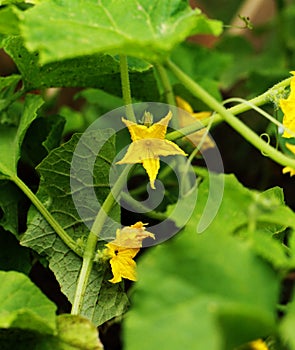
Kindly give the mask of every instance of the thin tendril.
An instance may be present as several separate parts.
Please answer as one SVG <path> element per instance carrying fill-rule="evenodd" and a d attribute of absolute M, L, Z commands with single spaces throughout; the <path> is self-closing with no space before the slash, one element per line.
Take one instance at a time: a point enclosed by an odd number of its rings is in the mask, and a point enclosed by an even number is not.
<path fill-rule="evenodd" d="M 200 141 L 188 158 L 183 172 L 183 177 L 187 177 L 186 176 L 189 170 L 189 166 L 190 167 L 193 160 L 196 155 L 202 147 L 205 141 L 205 140 L 209 133 L 209 131 L 214 121 L 214 118 L 216 113 L 214 112 L 210 117 L 209 123 L 208 124 L 204 131 L 205 131 Z M 182 187 L 181 192 L 181 194 L 184 195 L 184 192 Z"/>
<path fill-rule="evenodd" d="M 271 141 L 270 135 L 266 133 L 262 133 L 260 136 L 260 138 L 265 139 L 262 137 L 266 137 L 266 140 L 264 140 L 266 143 L 270 145 Z M 266 152 L 261 151 L 261 154 L 267 157 L 269 156 L 265 153 Z"/>
<path fill-rule="evenodd" d="M 289 129 L 276 119 L 259 107 L 258 107 L 250 102 L 241 98 L 230 98 L 222 102 L 223 105 L 227 103 L 234 102 L 243 103 L 250 106 L 253 109 L 276 125 L 281 128 L 282 128 L 282 130 L 286 131 L 294 137 L 295 137 L 295 132 Z"/>

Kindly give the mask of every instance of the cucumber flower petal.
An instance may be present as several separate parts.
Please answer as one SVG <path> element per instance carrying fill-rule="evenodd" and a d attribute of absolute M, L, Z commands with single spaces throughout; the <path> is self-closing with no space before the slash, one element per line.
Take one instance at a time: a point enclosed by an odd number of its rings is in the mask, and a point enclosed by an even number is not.
<path fill-rule="evenodd" d="M 268 346 L 266 344 L 262 339 L 258 339 L 258 340 L 253 341 L 250 343 L 249 344 L 251 348 L 251 349 L 256 350 L 269 350 Z"/>
<path fill-rule="evenodd" d="M 284 114 L 283 121 L 283 125 L 290 130 L 294 132 L 295 132 L 295 77 L 293 77 L 290 84 L 290 93 L 287 99 L 280 99 L 280 106 Z M 291 176 L 295 175 L 295 169 L 288 167 L 283 168 L 283 173 L 287 173 L 289 172 Z M 290 144 L 286 142 L 286 146 L 294 155 L 295 153 L 295 145 Z M 286 138 L 290 138 L 295 136 L 291 134 L 286 130 L 285 130 L 282 136 Z M 295 75 L 295 71 L 292 71 L 293 76 Z"/>
<path fill-rule="evenodd" d="M 173 115 L 170 110 L 167 115 L 158 122 L 150 126 L 137 124 L 131 121 L 122 118 L 122 120 L 127 127 L 130 133 L 132 141 L 133 141 L 129 147 L 126 154 L 117 164 L 130 164 L 141 163 L 146 171 L 149 177 L 151 188 L 156 189 L 154 184 L 160 167 L 160 156 L 179 155 L 185 156 L 186 154 L 183 150 L 174 143 L 165 139 L 168 124 Z"/>

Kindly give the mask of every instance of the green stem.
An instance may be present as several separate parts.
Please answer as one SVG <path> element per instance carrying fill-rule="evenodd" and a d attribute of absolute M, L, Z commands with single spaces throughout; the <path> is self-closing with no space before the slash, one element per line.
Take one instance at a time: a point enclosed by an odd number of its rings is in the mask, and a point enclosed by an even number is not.
<path fill-rule="evenodd" d="M 161 64 L 154 64 L 154 67 L 160 79 L 164 89 L 164 93 L 166 98 L 167 103 L 171 105 L 176 105 L 176 103 L 172 87 L 166 70 Z"/>
<path fill-rule="evenodd" d="M 11 176 L 10 179 L 12 181 L 17 185 L 30 200 L 37 209 L 43 216 L 49 224 L 68 247 L 78 255 L 82 257 L 82 254 L 78 247 L 77 243 L 68 235 L 45 207 L 41 201 L 38 198 L 30 189 L 19 177 L 15 176 Z"/>
<path fill-rule="evenodd" d="M 133 164 L 128 164 L 124 169 L 112 188 L 97 215 L 93 224 L 87 240 L 85 248 L 83 257 L 83 261 L 78 280 L 74 299 L 72 307 L 71 314 L 79 315 L 81 312 L 84 298 L 89 279 L 90 274 L 93 266 L 97 243 L 104 224 L 123 187 L 126 181 L 127 176 Z"/>
<path fill-rule="evenodd" d="M 167 102 L 169 105 L 176 106 L 176 102 L 174 94 L 167 71 L 163 65 L 159 64 L 154 64 L 155 68 L 162 83 L 166 97 Z M 175 113 L 176 114 L 173 119 L 172 117 L 171 124 L 171 125 L 174 130 L 178 130 L 179 128 L 179 119 L 178 110 L 176 110 Z M 185 176 L 181 176 L 181 186 L 182 192 L 180 193 L 185 193 L 189 188 L 189 184 L 186 177 Z M 186 162 L 185 158 L 180 158 L 176 166 L 179 173 L 182 173 L 182 168 L 185 167 Z"/>
<path fill-rule="evenodd" d="M 250 104 L 253 110 L 254 110 L 264 117 L 277 126 L 283 130 L 287 132 L 293 136 L 291 137 L 295 137 L 295 132 L 285 126 L 280 122 L 279 122 L 277 118 L 275 118 L 261 108 L 255 105 L 251 105 L 251 103 L 250 101 L 246 101 L 244 102 Z M 241 98 L 230 98 L 225 101 L 224 102 L 224 103 L 235 102 L 243 102 L 244 100 Z"/>
<path fill-rule="evenodd" d="M 261 106 L 271 101 L 272 97 L 278 94 L 282 90 L 290 84 L 292 77 L 290 77 L 275 85 L 267 91 L 260 95 L 246 102 L 241 103 L 228 109 L 228 112 L 232 113 L 233 115 L 237 115 L 252 109 L 252 105 Z M 175 141 L 176 140 L 199 130 L 207 126 L 210 122 L 212 118 L 208 118 L 199 122 L 199 121 L 188 126 L 172 132 L 166 135 L 166 138 L 171 141 Z M 215 112 L 213 126 L 223 121 L 223 118 L 217 113 Z"/>
<path fill-rule="evenodd" d="M 132 105 L 132 101 L 130 85 L 127 56 L 125 55 L 120 55 L 120 64 L 121 82 L 122 94 L 126 112 L 126 116 L 130 121 L 137 122 L 136 119 Z"/>
<path fill-rule="evenodd" d="M 206 131 L 204 132 L 200 141 L 191 154 L 190 154 L 183 170 L 183 175 L 184 179 L 188 175 L 191 165 L 192 167 L 192 162 L 194 158 L 200 150 L 201 150 L 204 143 L 212 125 L 214 121 L 214 115 L 211 119 L 211 122 L 206 129 Z M 181 186 L 180 191 L 181 195 L 184 196 L 186 188 L 183 186 Z"/>
<path fill-rule="evenodd" d="M 164 93 L 166 98 L 167 103 L 170 105 L 175 106 L 176 104 L 175 96 L 174 95 L 172 85 L 171 85 L 169 77 L 165 68 L 160 64 L 154 64 L 154 67 L 160 79 L 164 89 Z M 178 122 L 178 118 L 172 118 L 171 123 L 172 128 L 177 130 L 179 127 Z"/>
<path fill-rule="evenodd" d="M 204 128 L 209 124 L 210 120 L 210 118 L 209 118 L 202 120 L 202 122 L 198 121 L 180 129 L 173 131 L 167 134 L 165 138 L 170 141 L 174 141 L 183 137 L 191 134 Z"/>
<path fill-rule="evenodd" d="M 238 119 L 228 110 L 198 84 L 194 81 L 173 63 L 171 61 L 167 61 L 167 65 L 173 73 L 186 87 L 193 95 L 199 98 L 213 110 L 217 112 L 229 125 L 239 133 L 250 143 L 273 160 L 279 164 L 283 166 L 288 166 L 295 169 L 295 159 L 286 156 L 268 144 L 264 141 L 254 132 L 251 129 Z"/>

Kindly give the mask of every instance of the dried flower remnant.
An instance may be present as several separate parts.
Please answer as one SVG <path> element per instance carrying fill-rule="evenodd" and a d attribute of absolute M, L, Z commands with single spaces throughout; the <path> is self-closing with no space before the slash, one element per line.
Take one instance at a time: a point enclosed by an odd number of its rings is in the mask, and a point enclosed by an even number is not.
<path fill-rule="evenodd" d="M 142 246 L 142 241 L 149 237 L 155 239 L 154 235 L 146 230 L 144 226 L 147 225 L 140 222 L 138 222 L 133 225 L 126 227 L 117 230 L 115 239 L 106 245 L 106 250 L 104 251 L 104 255 L 110 257 L 110 263 L 113 275 L 113 278 L 109 281 L 112 283 L 116 283 L 121 282 L 122 278 L 128 279 L 132 281 L 136 281 L 136 263 L 133 259 L 137 254 Z"/>
<path fill-rule="evenodd" d="M 177 106 L 181 109 L 178 116 L 179 118 L 179 127 L 185 127 L 198 121 L 209 118 L 213 114 L 208 111 L 199 112 L 195 113 L 192 107 L 187 101 L 180 97 L 176 95 L 176 100 Z M 211 148 L 215 148 L 215 144 L 207 134 L 208 132 L 206 128 L 204 128 L 189 135 L 184 138 L 188 140 L 196 147 L 201 143 L 201 152 Z M 189 113 L 183 113 L 181 110 L 188 112 Z M 202 126 L 201 121 L 199 126 Z"/>

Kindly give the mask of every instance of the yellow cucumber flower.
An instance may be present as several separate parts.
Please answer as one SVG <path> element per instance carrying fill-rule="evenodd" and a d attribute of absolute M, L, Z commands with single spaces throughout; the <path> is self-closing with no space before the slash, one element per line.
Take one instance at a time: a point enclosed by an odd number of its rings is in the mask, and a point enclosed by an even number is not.
<path fill-rule="evenodd" d="M 258 340 L 253 341 L 250 343 L 249 343 L 251 350 L 269 350 L 268 346 L 266 344 L 262 339 L 258 339 Z"/>
<path fill-rule="evenodd" d="M 105 245 L 107 248 L 104 254 L 110 257 L 110 263 L 113 275 L 113 279 L 109 280 L 112 283 L 116 283 L 121 282 L 122 278 L 125 278 L 136 282 L 136 263 L 133 259 L 139 251 L 142 246 L 142 240 L 148 237 L 155 239 L 153 234 L 145 230 L 144 224 L 141 222 L 137 222 L 137 223 L 128 227 L 125 227 L 116 231 L 116 238 L 111 242 Z"/>
<path fill-rule="evenodd" d="M 283 125 L 290 130 L 294 132 L 295 132 L 295 77 L 292 78 L 290 85 L 290 93 L 287 99 L 280 99 L 280 106 L 284 114 L 283 121 Z M 290 176 L 291 176 L 295 175 L 295 169 L 288 167 L 283 168 L 283 173 L 287 173 L 290 172 Z M 286 146 L 291 152 L 295 154 L 295 145 L 290 144 L 286 143 Z M 289 132 L 285 130 L 282 136 L 286 138 L 290 138 L 295 136 L 289 133 Z M 294 76 L 295 71 L 292 71 L 293 76 Z"/>
<path fill-rule="evenodd" d="M 160 156 L 179 155 L 185 156 L 187 154 L 174 143 L 165 139 L 168 124 L 173 115 L 170 110 L 167 115 L 158 122 L 150 126 L 148 125 L 140 125 L 128 120 L 122 118 L 123 123 L 127 126 L 131 136 L 132 142 L 128 149 L 126 155 L 116 164 L 130 164 L 141 163 L 146 171 L 149 177 L 151 188 L 155 189 L 154 183 L 160 167 Z"/>
<path fill-rule="evenodd" d="M 201 120 L 209 118 L 212 113 L 208 111 L 206 111 L 195 113 L 192 107 L 187 101 L 177 95 L 175 98 L 177 106 L 190 114 L 191 118 L 189 117 L 187 113 L 179 113 L 179 126 L 184 127 Z M 216 147 L 215 146 L 210 137 L 203 135 L 208 132 L 205 128 L 195 132 L 185 137 L 195 146 L 202 142 L 201 148 L 202 152 L 208 149 Z M 204 141 L 203 139 L 204 136 Z"/>

